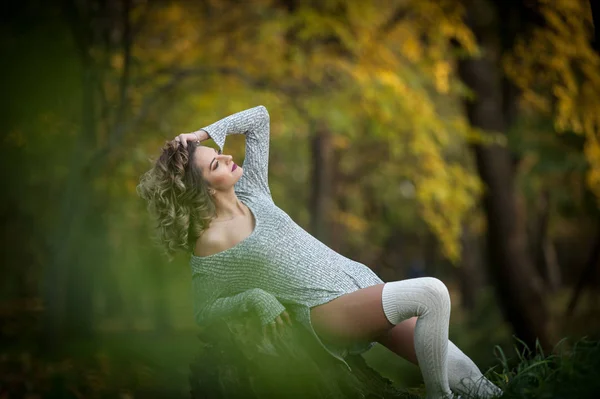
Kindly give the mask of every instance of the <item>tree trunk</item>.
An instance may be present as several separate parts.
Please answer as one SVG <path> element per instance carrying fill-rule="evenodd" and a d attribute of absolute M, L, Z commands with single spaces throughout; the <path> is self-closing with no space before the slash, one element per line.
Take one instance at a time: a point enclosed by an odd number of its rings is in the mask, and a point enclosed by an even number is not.
<path fill-rule="evenodd" d="M 79 135 L 69 163 L 70 173 L 66 183 L 66 189 L 61 201 L 59 222 L 52 243 L 52 253 L 44 272 L 43 288 L 42 288 L 45 310 L 43 318 L 44 330 L 41 345 L 44 350 L 55 349 L 69 334 L 69 330 L 86 334 L 91 333 L 91 282 L 90 277 L 77 262 L 83 260 L 76 257 L 76 242 L 81 239 L 92 196 L 90 182 L 84 180 L 83 165 L 95 134 L 94 97 L 94 88 L 95 84 L 93 70 L 84 57 L 82 76 L 82 116 L 81 131 Z M 68 305 L 66 304 L 70 301 L 77 301 Z"/>
<path fill-rule="evenodd" d="M 544 189 L 537 202 L 537 215 L 532 232 L 533 244 L 531 247 L 535 256 L 535 263 L 537 270 L 550 292 L 554 292 L 560 287 L 560 268 L 558 263 L 554 246 L 548 234 L 548 229 L 550 214 L 550 194 L 548 190 Z"/>
<path fill-rule="evenodd" d="M 589 284 L 595 278 L 594 274 L 600 270 L 600 216 L 598 219 L 596 235 L 592 244 L 588 259 L 575 287 L 567 308 L 566 317 L 571 317 L 580 299 L 585 286 Z"/>
<path fill-rule="evenodd" d="M 518 338 L 533 348 L 537 338 L 544 348 L 550 348 L 551 342 L 548 332 L 548 314 L 542 292 L 542 285 L 534 270 L 527 251 L 525 221 L 518 216 L 512 162 L 507 148 L 495 144 L 490 146 L 474 145 L 473 149 L 475 153 L 478 172 L 487 189 L 484 198 L 488 227 L 487 235 L 488 243 L 488 264 L 493 283 L 506 320 L 511 324 Z M 496 12 L 490 3 L 484 0 L 472 0 L 468 6 L 468 23 L 476 35 L 484 54 L 482 58 L 462 60 L 459 64 L 459 72 L 463 80 L 475 94 L 475 99 L 466 103 L 467 112 L 471 125 L 489 132 L 504 133 L 507 128 L 504 111 L 507 98 L 503 98 L 503 76 L 500 67 L 499 33 L 493 30 L 497 23 Z"/>
<path fill-rule="evenodd" d="M 482 285 L 482 279 L 481 272 L 477 263 L 477 248 L 475 239 L 465 226 L 463 228 L 461 238 L 462 249 L 461 256 L 461 263 L 458 269 L 459 284 L 461 293 L 461 304 L 464 309 L 469 310 L 474 310 L 479 290 Z"/>
<path fill-rule="evenodd" d="M 311 231 L 314 236 L 325 244 L 329 244 L 329 224 L 332 207 L 332 193 L 333 177 L 332 154 L 331 136 L 327 128 L 317 124 L 311 139 L 312 166 L 310 186 L 311 187 L 310 202 L 310 211 L 311 219 L 310 221 Z"/>
<path fill-rule="evenodd" d="M 159 333 L 168 333 L 171 329 L 171 324 L 169 318 L 168 297 L 167 286 L 165 283 L 168 279 L 163 265 L 149 259 L 148 263 L 149 267 L 148 271 L 151 275 L 151 279 L 153 287 L 153 306 L 152 313 L 155 331 Z"/>
<path fill-rule="evenodd" d="M 590 0 L 590 5 L 592 13 L 593 23 L 595 28 L 594 31 L 594 37 L 592 45 L 596 52 L 600 54 L 600 4 L 598 1 Z"/>
<path fill-rule="evenodd" d="M 336 184 L 332 187 L 331 208 L 331 212 L 344 211 L 344 201 L 343 188 L 345 184 L 345 176 L 341 172 L 339 166 L 343 156 L 343 152 L 339 149 L 333 149 L 332 154 L 332 160 L 331 164 L 332 170 L 332 180 Z M 337 220 L 331 218 L 329 227 L 330 231 L 329 241 L 329 245 L 333 250 L 340 252 L 347 248 L 346 241 L 347 232 L 345 226 Z"/>

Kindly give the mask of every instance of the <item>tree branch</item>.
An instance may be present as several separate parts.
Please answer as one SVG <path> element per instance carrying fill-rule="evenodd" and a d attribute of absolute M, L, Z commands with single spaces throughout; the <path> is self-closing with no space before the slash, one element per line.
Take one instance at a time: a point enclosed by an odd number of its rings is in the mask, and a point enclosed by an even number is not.
<path fill-rule="evenodd" d="M 123 31 L 122 35 L 123 69 L 120 79 L 119 86 L 119 104 L 113 127 L 114 126 L 120 126 L 124 120 L 125 112 L 127 108 L 127 90 L 129 85 L 130 75 L 132 36 L 130 16 L 131 6 L 131 0 L 124 0 L 123 3 L 122 15 Z M 111 141 L 115 131 L 111 129 L 111 133 L 109 136 L 109 141 Z"/>
<path fill-rule="evenodd" d="M 243 81 L 252 88 L 261 89 L 267 89 L 279 92 L 291 98 L 295 98 L 304 93 L 317 90 L 318 88 L 315 84 L 307 81 L 303 81 L 296 85 L 277 85 L 267 79 L 261 79 L 253 77 L 241 69 L 229 67 L 199 67 L 184 69 L 162 68 L 156 71 L 153 76 L 156 77 L 162 74 L 168 73 L 172 76 L 168 82 L 156 88 L 153 93 L 147 96 L 136 116 L 127 123 L 121 122 L 115 126 L 106 145 L 98 149 L 91 157 L 84 168 L 84 176 L 90 178 L 102 169 L 101 166 L 102 160 L 121 142 L 125 132 L 133 130 L 145 119 L 155 103 L 163 96 L 174 89 L 186 78 L 195 77 L 206 75 L 218 74 L 235 76 Z"/>
<path fill-rule="evenodd" d="M 598 1 L 590 0 L 590 5 L 591 9 L 594 28 L 594 35 L 592 43 L 592 46 L 599 55 L 600 53 L 600 5 Z"/>
<path fill-rule="evenodd" d="M 116 126 L 106 145 L 98 149 L 91 157 L 83 169 L 83 174 L 88 178 L 94 177 L 101 168 L 101 162 L 120 142 L 123 136 L 126 131 L 134 130 L 142 120 L 144 120 L 152 107 L 162 96 L 175 88 L 180 83 L 182 79 L 188 76 L 186 73 L 177 73 L 172 76 L 171 80 L 155 89 L 153 93 L 146 98 L 141 107 L 137 115 L 127 123 L 122 123 Z"/>
<path fill-rule="evenodd" d="M 410 13 L 409 8 L 405 7 L 399 7 L 384 24 L 380 26 L 378 30 L 377 37 L 381 38 L 389 33 L 398 23 L 406 18 Z"/>

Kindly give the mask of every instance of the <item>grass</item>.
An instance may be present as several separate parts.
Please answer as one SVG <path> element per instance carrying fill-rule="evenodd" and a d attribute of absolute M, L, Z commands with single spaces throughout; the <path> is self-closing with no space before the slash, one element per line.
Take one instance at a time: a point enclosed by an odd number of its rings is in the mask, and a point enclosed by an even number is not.
<path fill-rule="evenodd" d="M 600 398 L 600 340 L 583 338 L 570 345 L 567 339 L 563 339 L 555 348 L 552 354 L 545 354 L 539 345 L 533 350 L 526 347 L 522 341 L 517 340 L 520 345 L 514 345 L 516 356 L 512 358 L 508 358 L 502 348 L 496 347 L 497 363 L 485 375 L 504 391 L 500 399 L 595 399 Z M 419 388 L 409 390 L 414 394 L 425 399 L 425 390 L 422 384 Z M 482 399 L 476 395 L 462 395 L 461 399 Z"/>
<path fill-rule="evenodd" d="M 61 398 L 110 398 L 114 397 L 133 398 L 190 398 L 190 364 L 202 352 L 196 332 L 192 330 L 160 335 L 150 333 L 120 334 L 104 335 L 94 342 L 72 342 L 62 361 L 39 359 L 25 352 L 0 353 L 0 397 L 26 397 Z M 551 354 L 545 354 L 539 346 L 532 350 L 523 348 L 510 358 L 500 347 L 496 348 L 497 360 L 494 367 L 487 372 L 487 377 L 503 389 L 503 399 L 588 399 L 600 397 L 600 340 L 582 339 L 572 343 L 565 339 L 559 343 Z M 396 368 L 392 374 L 407 374 L 393 381 L 396 386 L 412 395 L 424 397 L 424 387 L 406 388 L 415 386 L 415 366 Z M 368 364 L 378 370 L 385 366 L 387 361 L 379 359 L 376 348 L 365 356 Z M 463 399 L 477 399 L 476 396 L 467 397 Z"/>
<path fill-rule="evenodd" d="M 568 349 L 568 339 L 563 339 L 556 347 L 552 354 L 545 354 L 539 345 L 533 351 L 523 345 L 524 350 L 516 351 L 518 358 L 511 360 L 506 358 L 502 350 L 498 350 L 499 365 L 500 371 L 489 373 L 489 378 L 502 388 L 504 392 L 502 398 L 509 399 L 515 398 L 524 399 L 536 398 L 543 399 L 594 399 L 600 397 L 600 341 L 583 338 L 575 343 Z"/>
<path fill-rule="evenodd" d="M 568 339 L 563 339 L 550 354 L 545 354 L 539 345 L 533 350 L 527 348 L 523 342 L 518 340 L 518 345 L 513 346 L 515 355 L 508 357 L 503 349 L 499 345 L 495 349 L 497 359 L 493 367 L 486 372 L 486 377 L 502 389 L 504 393 L 500 399 L 595 399 L 600 398 L 600 340 L 584 338 L 570 344 Z M 422 385 L 417 388 L 409 389 L 414 394 L 425 399 L 425 390 Z M 482 399 L 476 395 L 462 395 L 462 399 Z M 369 361 L 372 366 L 379 369 L 382 364 Z M 411 365 L 407 365 L 405 369 L 412 373 Z M 395 373 L 401 370 L 400 366 L 396 366 Z M 399 381 L 394 380 L 397 386 Z"/>

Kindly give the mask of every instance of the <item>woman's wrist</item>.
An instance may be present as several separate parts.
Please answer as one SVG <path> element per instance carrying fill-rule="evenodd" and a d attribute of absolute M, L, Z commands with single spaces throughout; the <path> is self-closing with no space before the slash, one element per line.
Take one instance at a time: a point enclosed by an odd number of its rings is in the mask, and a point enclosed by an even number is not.
<path fill-rule="evenodd" d="M 201 129 L 192 133 L 196 134 L 195 135 L 198 141 L 204 141 L 210 138 L 207 132 Z"/>

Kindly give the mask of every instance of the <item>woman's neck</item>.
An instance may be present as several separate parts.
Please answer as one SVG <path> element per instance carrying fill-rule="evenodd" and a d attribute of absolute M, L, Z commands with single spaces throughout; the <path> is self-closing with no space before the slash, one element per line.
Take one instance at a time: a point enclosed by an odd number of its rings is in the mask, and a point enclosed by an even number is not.
<path fill-rule="evenodd" d="M 230 192 L 225 193 L 217 192 L 214 197 L 214 200 L 216 208 L 216 220 L 226 220 L 235 218 L 241 216 L 246 216 L 247 212 L 247 208 L 238 198 L 233 190 Z"/>

